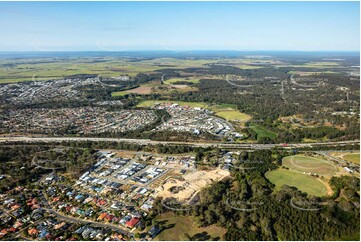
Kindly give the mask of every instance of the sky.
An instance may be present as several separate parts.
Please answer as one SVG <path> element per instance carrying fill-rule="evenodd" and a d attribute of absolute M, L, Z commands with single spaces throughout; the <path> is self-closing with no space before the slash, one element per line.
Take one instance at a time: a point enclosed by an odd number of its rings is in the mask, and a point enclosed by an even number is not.
<path fill-rule="evenodd" d="M 359 2 L 0 2 L 0 51 L 108 51 L 131 50 L 252 50 L 288 50 L 311 51 L 360 51 L 360 7 Z"/>

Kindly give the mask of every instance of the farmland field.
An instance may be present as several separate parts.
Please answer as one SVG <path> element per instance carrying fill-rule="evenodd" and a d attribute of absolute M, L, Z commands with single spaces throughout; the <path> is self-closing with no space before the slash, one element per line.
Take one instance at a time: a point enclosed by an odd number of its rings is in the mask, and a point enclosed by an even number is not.
<path fill-rule="evenodd" d="M 2 83 L 25 81 L 31 81 L 33 76 L 36 75 L 36 80 L 52 80 L 61 78 L 65 76 L 80 74 L 100 74 L 108 77 L 126 74 L 133 76 L 140 72 L 155 71 L 157 67 L 142 66 L 128 63 L 122 60 L 117 60 L 110 58 L 101 61 L 103 62 L 94 61 L 92 62 L 86 59 L 80 59 L 72 59 L 65 61 L 59 61 L 51 59 L 44 59 L 40 60 L 34 59 L 19 60 L 16 64 L 10 68 L 6 67 L 0 67 L 0 78 Z M 6 65 L 7 61 L 1 61 L 0 64 Z"/>
<path fill-rule="evenodd" d="M 36 75 L 38 81 L 49 80 L 54 80 L 62 78 L 66 76 L 81 74 L 94 74 L 106 77 L 112 77 L 126 74 L 132 77 L 136 76 L 139 73 L 150 73 L 157 70 L 173 68 L 182 69 L 192 67 L 203 67 L 207 64 L 217 62 L 214 60 L 195 60 L 187 59 L 165 58 L 159 58 L 151 60 L 130 61 L 126 58 L 121 59 L 109 57 L 103 58 L 95 58 L 94 60 L 90 60 L 87 58 L 79 58 L 69 59 L 65 61 L 60 59 L 58 60 L 53 58 L 33 59 L 21 59 L 17 60 L 16 64 L 10 67 L 6 66 L 9 64 L 7 60 L 0 60 L 0 83 L 8 83 L 28 81 L 32 81 L 33 76 Z M 196 80 L 189 80 L 192 82 L 196 82 Z"/>
<path fill-rule="evenodd" d="M 266 174 L 266 178 L 271 182 L 276 185 L 276 190 L 280 190 L 283 185 L 293 186 L 297 188 L 301 191 L 308 193 L 309 195 L 322 196 L 327 195 L 327 187 L 321 182 L 316 178 L 309 175 L 302 174 L 294 171 L 282 169 L 279 169 L 270 171 Z"/>
<path fill-rule="evenodd" d="M 118 92 L 114 92 L 113 91 L 112 96 L 123 96 L 127 94 L 133 93 L 138 94 L 150 94 L 152 89 L 152 87 L 143 85 L 141 86 L 140 86 L 136 88 L 123 91 Z"/>
<path fill-rule="evenodd" d="M 152 85 L 150 84 L 144 84 L 146 85 L 141 85 L 138 87 L 131 89 L 123 91 L 115 92 L 112 93 L 112 96 L 124 96 L 124 95 L 132 93 L 137 94 L 150 94 L 152 90 Z"/>
<path fill-rule="evenodd" d="M 318 158 L 305 156 L 303 155 L 297 155 L 293 156 L 283 157 L 283 165 L 293 170 L 309 173 L 315 173 L 321 175 L 330 175 L 336 172 L 338 170 L 337 169 L 333 164 L 329 163 L 325 160 L 320 159 Z"/>

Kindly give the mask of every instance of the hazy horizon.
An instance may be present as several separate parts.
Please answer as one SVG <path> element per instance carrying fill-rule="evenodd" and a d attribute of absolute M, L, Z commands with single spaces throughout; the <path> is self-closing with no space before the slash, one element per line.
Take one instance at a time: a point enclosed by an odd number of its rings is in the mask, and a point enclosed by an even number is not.
<path fill-rule="evenodd" d="M 353 2 L 0 2 L 0 32 L 3 37 L 0 41 L 0 51 L 42 51 L 47 52 L 70 51 L 205 51 L 322 51 L 330 52 L 335 51 L 360 51 L 360 21 L 359 2 Z"/>

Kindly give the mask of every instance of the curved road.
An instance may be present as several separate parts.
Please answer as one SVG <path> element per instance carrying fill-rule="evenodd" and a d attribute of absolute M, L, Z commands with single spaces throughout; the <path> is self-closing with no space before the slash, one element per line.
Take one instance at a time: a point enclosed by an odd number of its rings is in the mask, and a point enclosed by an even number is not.
<path fill-rule="evenodd" d="M 316 88 L 320 86 L 321 84 L 320 80 L 317 84 L 312 85 L 300 84 L 296 82 L 297 81 L 293 79 L 294 75 L 291 75 L 290 78 L 291 83 L 298 86 L 308 88 Z"/>
<path fill-rule="evenodd" d="M 43 191 L 42 190 L 41 193 L 40 197 L 44 206 L 42 208 L 52 214 L 63 220 L 69 221 L 75 223 L 79 222 L 82 223 L 87 223 L 91 224 L 96 227 L 100 227 L 109 228 L 117 231 L 130 237 L 134 236 L 133 235 L 133 234 L 127 231 L 122 228 L 112 224 L 107 223 L 103 223 L 90 220 L 85 220 L 73 217 L 63 215 L 52 209 L 50 205 L 44 195 Z"/>

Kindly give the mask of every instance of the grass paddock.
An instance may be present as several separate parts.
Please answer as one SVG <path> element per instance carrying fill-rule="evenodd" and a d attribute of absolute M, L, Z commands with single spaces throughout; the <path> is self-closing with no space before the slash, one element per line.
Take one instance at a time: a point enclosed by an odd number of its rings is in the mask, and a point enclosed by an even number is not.
<path fill-rule="evenodd" d="M 282 169 L 278 169 L 270 171 L 266 174 L 266 178 L 271 182 L 276 185 L 276 191 L 282 189 L 280 188 L 284 185 L 292 186 L 297 188 L 301 191 L 305 192 L 310 195 L 323 196 L 327 195 L 327 187 L 321 182 L 317 178 L 294 171 Z"/>

